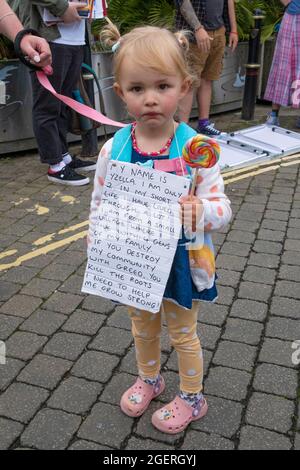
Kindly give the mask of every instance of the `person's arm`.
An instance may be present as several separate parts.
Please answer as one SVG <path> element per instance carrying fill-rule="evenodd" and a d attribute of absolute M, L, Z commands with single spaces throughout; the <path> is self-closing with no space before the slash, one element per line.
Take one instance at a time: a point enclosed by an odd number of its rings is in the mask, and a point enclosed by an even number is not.
<path fill-rule="evenodd" d="M 283 5 L 286 6 L 292 1 L 290 0 L 280 0 Z"/>
<path fill-rule="evenodd" d="M 229 200 L 224 192 L 224 182 L 221 174 L 219 164 L 209 169 L 200 170 L 198 174 L 195 196 L 185 196 L 180 198 L 181 210 L 181 215 L 183 222 L 185 234 L 188 239 L 192 239 L 196 233 L 201 235 L 205 231 L 209 232 L 218 230 L 228 224 L 232 216 L 232 213 Z"/>
<path fill-rule="evenodd" d="M 232 217 L 232 213 L 229 200 L 224 191 L 224 183 L 219 166 L 217 163 L 214 167 L 207 169 L 200 171 L 200 176 L 203 176 L 196 188 L 196 196 L 202 201 L 204 213 L 204 230 L 208 232 L 218 230 L 227 225 Z"/>
<path fill-rule="evenodd" d="M 44 67 L 51 64 L 51 52 L 47 41 L 39 37 L 27 34 L 22 39 L 20 46 L 24 54 L 36 65 L 40 67 Z M 15 40 L 17 34 L 24 29 L 21 23 L 15 14 L 8 5 L 5 0 L 0 0 L 0 32 L 13 41 Z"/>
<path fill-rule="evenodd" d="M 211 38 L 205 30 L 199 19 L 196 14 L 190 0 L 182 0 L 184 1 L 178 2 L 180 11 L 182 15 L 191 28 L 195 35 L 196 40 L 198 46 L 201 51 L 207 53 L 210 51 L 211 43 Z"/>
<path fill-rule="evenodd" d="M 228 7 L 229 17 L 231 29 L 229 37 L 229 46 L 232 50 L 232 52 L 234 52 L 238 44 L 238 37 L 237 26 L 235 10 L 234 0 L 228 0 Z"/>
<path fill-rule="evenodd" d="M 17 33 L 24 29 L 21 23 L 15 14 L 6 2 L 5 0 L 0 0 L 0 33 L 4 35 L 11 40 L 14 41 L 15 37 Z"/>

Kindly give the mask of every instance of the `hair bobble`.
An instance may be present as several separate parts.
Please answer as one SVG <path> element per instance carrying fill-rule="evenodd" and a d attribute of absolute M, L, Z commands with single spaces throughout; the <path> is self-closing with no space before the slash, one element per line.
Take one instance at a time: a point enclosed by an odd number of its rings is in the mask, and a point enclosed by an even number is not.
<path fill-rule="evenodd" d="M 113 53 L 116 53 L 119 48 L 121 44 L 121 42 L 119 39 L 112 47 L 111 49 Z"/>
<path fill-rule="evenodd" d="M 187 36 L 188 32 L 184 30 L 180 31 L 179 31 L 174 34 L 178 43 L 180 47 L 183 51 L 186 54 L 189 49 L 189 42 Z"/>

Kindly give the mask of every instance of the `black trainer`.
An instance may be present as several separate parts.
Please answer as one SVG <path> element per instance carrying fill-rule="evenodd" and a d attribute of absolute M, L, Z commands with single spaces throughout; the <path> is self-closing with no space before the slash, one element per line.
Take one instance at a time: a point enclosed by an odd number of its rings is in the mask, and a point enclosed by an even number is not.
<path fill-rule="evenodd" d="M 56 183 L 68 185 L 73 186 L 80 186 L 88 184 L 90 180 L 88 178 L 77 173 L 68 165 L 66 165 L 61 171 L 57 172 L 53 172 L 49 169 L 47 174 L 48 180 L 53 182 Z"/>
<path fill-rule="evenodd" d="M 215 129 L 214 124 L 210 123 L 209 123 L 206 125 L 202 126 L 198 125 L 197 130 L 198 133 L 213 137 L 216 137 L 221 135 L 221 131 Z"/>
<path fill-rule="evenodd" d="M 72 161 L 67 165 L 74 170 L 89 171 L 95 170 L 96 168 L 96 162 L 87 160 L 82 160 L 74 156 L 72 157 Z"/>

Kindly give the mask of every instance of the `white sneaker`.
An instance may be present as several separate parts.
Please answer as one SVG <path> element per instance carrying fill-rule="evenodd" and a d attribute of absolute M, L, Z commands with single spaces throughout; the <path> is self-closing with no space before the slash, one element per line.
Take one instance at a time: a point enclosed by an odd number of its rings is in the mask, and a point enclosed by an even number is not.
<path fill-rule="evenodd" d="M 276 126 L 280 126 L 279 120 L 278 116 L 275 116 L 270 113 L 269 112 L 266 123 L 267 125 Z"/>

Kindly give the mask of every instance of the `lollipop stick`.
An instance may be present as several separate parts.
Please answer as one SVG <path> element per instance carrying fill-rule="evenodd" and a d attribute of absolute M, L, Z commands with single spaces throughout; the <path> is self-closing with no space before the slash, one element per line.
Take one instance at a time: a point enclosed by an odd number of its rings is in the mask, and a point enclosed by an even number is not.
<path fill-rule="evenodd" d="M 195 195 L 195 191 L 197 179 L 198 173 L 198 168 L 195 168 L 195 171 L 193 177 L 191 189 L 189 195 L 191 201 L 194 195 Z M 196 224 L 192 222 L 192 231 L 193 235 L 195 234 L 196 230 Z"/>
<path fill-rule="evenodd" d="M 193 176 L 192 185 L 190 191 L 190 197 L 191 199 L 193 195 L 194 197 L 196 185 L 198 174 L 198 168 L 195 168 L 195 171 Z"/>

